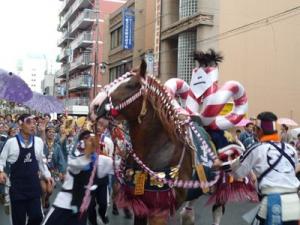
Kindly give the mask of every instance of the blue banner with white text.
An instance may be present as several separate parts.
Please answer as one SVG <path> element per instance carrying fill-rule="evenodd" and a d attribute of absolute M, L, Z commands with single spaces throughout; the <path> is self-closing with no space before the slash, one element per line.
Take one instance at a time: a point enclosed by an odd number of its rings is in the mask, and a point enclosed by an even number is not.
<path fill-rule="evenodd" d="M 123 13 L 123 20 L 122 39 L 122 45 L 123 49 L 132 49 L 134 45 L 134 13 L 131 9 L 125 8 L 122 13 Z"/>

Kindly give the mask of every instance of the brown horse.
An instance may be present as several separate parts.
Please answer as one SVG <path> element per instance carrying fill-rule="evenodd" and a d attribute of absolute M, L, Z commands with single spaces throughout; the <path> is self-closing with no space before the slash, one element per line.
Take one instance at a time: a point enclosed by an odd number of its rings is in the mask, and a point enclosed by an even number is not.
<path fill-rule="evenodd" d="M 92 118 L 100 117 L 108 115 L 110 119 L 127 120 L 129 127 L 129 133 L 131 140 L 133 151 L 141 162 L 157 174 L 162 174 L 166 179 L 171 172 L 165 172 L 176 168 L 179 169 L 176 175 L 176 169 L 174 177 L 184 181 L 191 180 L 194 165 L 193 146 L 189 141 L 188 128 L 184 121 L 185 118 L 181 118 L 171 103 L 171 99 L 167 92 L 154 77 L 148 79 L 146 75 L 146 64 L 143 60 L 138 71 L 132 72 L 122 79 L 106 87 L 94 100 L 91 105 Z M 173 209 L 178 209 L 186 199 L 187 195 L 187 189 L 170 187 L 165 183 L 155 181 L 151 175 L 146 172 L 146 178 L 130 177 L 133 173 L 145 172 L 141 166 L 133 156 L 130 154 L 126 161 L 126 176 L 129 172 L 129 184 L 125 185 L 127 197 L 133 201 L 140 200 L 144 206 L 148 209 L 147 214 L 139 213 L 138 210 L 133 210 L 135 215 L 134 222 L 135 225 L 146 225 L 148 221 L 150 225 L 165 225 L 170 215 L 174 212 Z M 147 181 L 149 185 L 150 179 L 154 184 L 154 190 L 147 191 Z M 138 190 L 137 190 L 140 183 L 143 187 Z M 135 194 L 136 191 L 141 193 Z"/>

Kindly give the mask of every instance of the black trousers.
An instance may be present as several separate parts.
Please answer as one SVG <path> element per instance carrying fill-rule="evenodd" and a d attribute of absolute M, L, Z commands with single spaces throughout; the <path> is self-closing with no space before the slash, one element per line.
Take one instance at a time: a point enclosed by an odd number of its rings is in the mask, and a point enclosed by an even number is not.
<path fill-rule="evenodd" d="M 97 225 L 97 221 L 96 202 L 98 205 L 98 210 L 99 216 L 102 218 L 100 219 L 105 218 L 107 209 L 107 192 L 108 182 L 108 178 L 103 178 L 105 182 L 99 183 L 97 188 L 93 194 L 89 208 L 88 213 L 88 219 L 91 225 Z"/>
<path fill-rule="evenodd" d="M 34 198 L 36 199 L 27 200 L 23 200 L 11 201 L 11 208 L 12 224 L 15 225 L 25 225 L 26 223 L 26 219 L 27 215 L 28 217 L 27 225 L 40 225 L 43 219 L 43 216 L 41 202 L 40 198 Z"/>
<path fill-rule="evenodd" d="M 48 213 L 44 222 L 43 225 L 86 225 L 87 223 L 87 219 L 85 214 L 83 217 L 80 217 L 79 213 L 74 214 L 72 211 L 72 210 L 60 208 L 58 207 L 51 207 L 51 208 Z"/>

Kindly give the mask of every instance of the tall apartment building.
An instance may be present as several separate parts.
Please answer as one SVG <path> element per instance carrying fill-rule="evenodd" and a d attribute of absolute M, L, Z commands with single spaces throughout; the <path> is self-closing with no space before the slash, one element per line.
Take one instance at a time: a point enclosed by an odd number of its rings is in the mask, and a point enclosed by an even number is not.
<path fill-rule="evenodd" d="M 156 0 L 157 7 L 156 14 L 156 27 L 155 37 L 157 45 L 154 52 L 155 58 L 154 64 L 160 77 L 164 81 L 171 77 L 179 77 L 189 81 L 192 69 L 195 65 L 192 56 L 194 50 L 205 50 L 212 48 L 223 53 L 224 57 L 224 62 L 220 64 L 220 84 L 228 80 L 238 80 L 244 85 L 249 99 L 249 116 L 255 116 L 260 112 L 266 110 L 273 111 L 281 117 L 291 117 L 300 123 L 300 108 L 299 101 L 300 91 L 299 87 L 300 79 L 300 68 L 296 65 L 300 55 L 300 32 L 299 25 L 300 17 L 299 10 L 300 0 L 273 1 L 269 0 L 250 0 L 240 1 L 230 0 L 226 1 L 216 0 Z"/>
<path fill-rule="evenodd" d="M 89 100 L 93 98 L 97 90 L 100 75 L 99 64 L 102 60 L 101 60 L 103 45 L 103 17 L 113 11 L 125 2 L 121 0 L 64 0 L 59 13 L 60 21 L 58 28 L 62 33 L 62 35 L 57 44 L 61 48 L 61 52 L 57 59 L 62 63 L 60 70 L 56 73 L 57 78 L 61 78 L 62 80 L 57 88 L 57 95 L 66 100 L 66 111 L 70 114 L 87 114 Z"/>
<path fill-rule="evenodd" d="M 34 91 L 40 93 L 42 93 L 42 89 L 41 84 L 47 70 L 47 63 L 44 57 L 39 55 L 29 55 L 20 61 L 22 61 L 21 64 L 18 69 L 18 73 L 21 78 L 26 82 L 33 92 Z"/>
<path fill-rule="evenodd" d="M 54 93 L 55 77 L 55 75 L 51 73 L 46 73 L 43 80 L 42 79 L 41 85 L 42 93 L 45 95 L 52 95 L 53 97 Z"/>
<path fill-rule="evenodd" d="M 128 0 L 124 5 L 117 10 L 106 17 L 105 22 L 105 35 L 104 40 L 105 44 L 104 49 L 103 60 L 100 65 L 103 73 L 102 85 L 108 83 L 128 71 L 134 67 L 138 67 L 141 61 L 141 58 L 145 58 L 148 64 L 148 72 L 153 74 L 153 64 L 154 38 L 155 22 L 154 22 L 156 2 L 153 0 Z"/>

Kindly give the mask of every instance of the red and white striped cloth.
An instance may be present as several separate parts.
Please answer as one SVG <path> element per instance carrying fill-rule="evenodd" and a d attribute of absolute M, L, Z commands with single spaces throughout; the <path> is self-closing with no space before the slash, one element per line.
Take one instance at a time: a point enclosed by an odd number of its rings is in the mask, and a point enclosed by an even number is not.
<path fill-rule="evenodd" d="M 190 86 L 184 81 L 178 78 L 170 78 L 164 85 L 173 97 L 180 97 L 183 103 L 185 103 L 184 108 L 190 114 L 199 115 L 204 126 L 208 126 L 212 129 L 218 129 L 225 130 L 237 124 L 244 116 L 248 109 L 248 102 L 244 87 L 238 81 L 227 81 L 222 87 L 218 87 L 218 69 L 215 67 L 209 67 L 205 68 L 198 68 L 193 70 L 192 80 Z M 231 98 L 234 103 L 234 108 L 231 113 L 225 116 L 218 115 Z M 178 108 L 180 107 L 178 103 L 174 99 L 173 104 Z"/>

